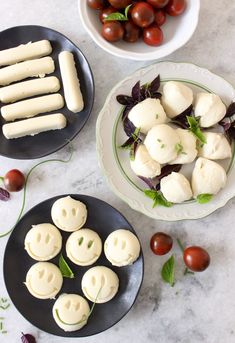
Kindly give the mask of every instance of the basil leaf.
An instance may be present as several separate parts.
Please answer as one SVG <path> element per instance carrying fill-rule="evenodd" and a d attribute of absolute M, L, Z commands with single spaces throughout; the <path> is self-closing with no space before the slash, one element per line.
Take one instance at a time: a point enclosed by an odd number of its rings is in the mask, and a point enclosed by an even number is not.
<path fill-rule="evenodd" d="M 188 116 L 186 117 L 189 125 L 189 130 L 204 144 L 208 143 L 207 142 L 205 137 L 202 131 L 201 130 L 199 125 L 200 117 L 196 117 Z"/>
<path fill-rule="evenodd" d="M 128 14 L 129 10 L 132 5 L 131 3 L 130 5 L 128 5 L 125 9 L 125 15 L 127 21 L 128 19 Z"/>
<path fill-rule="evenodd" d="M 145 195 L 153 200 L 155 200 L 156 192 L 155 190 L 144 190 L 144 193 Z"/>
<path fill-rule="evenodd" d="M 74 274 L 73 272 L 65 260 L 62 254 L 61 253 L 59 260 L 59 268 L 61 272 L 63 277 L 70 278 L 74 278 Z"/>
<path fill-rule="evenodd" d="M 115 20 L 120 21 L 126 21 L 129 19 L 126 16 L 121 13 L 117 12 L 113 13 L 112 13 L 105 18 L 105 21 L 111 21 Z"/>
<path fill-rule="evenodd" d="M 205 204 L 209 202 L 209 200 L 210 202 L 213 196 L 214 195 L 210 194 L 204 193 L 206 194 L 199 194 L 196 199 L 199 204 Z"/>
<path fill-rule="evenodd" d="M 177 154 L 181 154 L 183 151 L 183 147 L 181 143 L 177 143 L 175 146 L 175 150 L 177 151 Z"/>
<path fill-rule="evenodd" d="M 36 340 L 34 336 L 30 334 L 28 334 L 20 333 L 22 334 L 21 339 L 22 343 L 36 343 Z"/>
<path fill-rule="evenodd" d="M 165 282 L 170 284 L 171 287 L 173 287 L 175 283 L 175 262 L 174 255 L 172 255 L 164 264 L 162 268 L 161 274 L 162 278 Z"/>
<path fill-rule="evenodd" d="M 160 191 L 150 190 L 144 190 L 144 193 L 145 195 L 153 200 L 153 208 L 157 206 L 171 207 L 172 205 L 172 203 L 167 201 L 163 195 Z"/>

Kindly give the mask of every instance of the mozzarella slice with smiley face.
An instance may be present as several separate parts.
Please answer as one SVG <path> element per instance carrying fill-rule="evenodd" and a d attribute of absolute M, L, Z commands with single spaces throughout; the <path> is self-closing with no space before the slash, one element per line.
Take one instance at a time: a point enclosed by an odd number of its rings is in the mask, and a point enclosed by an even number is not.
<path fill-rule="evenodd" d="M 35 260 L 40 261 L 47 261 L 51 259 L 57 255 L 60 251 L 62 246 L 62 238 L 60 233 L 58 229 L 54 225 L 47 223 L 41 223 L 43 224 L 33 225 L 32 228 L 28 232 L 25 238 L 25 249 L 29 255 L 31 257 Z"/>
<path fill-rule="evenodd" d="M 35 297 L 39 299 L 51 299 L 55 297 L 58 293 L 62 287 L 63 279 L 61 272 L 57 266 L 49 262 L 38 262 L 31 267 L 28 272 L 26 276 L 26 280 L 25 284 L 29 292 Z"/>
<path fill-rule="evenodd" d="M 106 240 L 104 244 L 104 250 L 106 257 L 112 264 L 112 265 L 120 267 L 132 264 L 136 261 L 139 256 L 140 252 L 140 244 L 136 236 L 128 230 L 120 229 L 111 233 Z"/>
<path fill-rule="evenodd" d="M 66 244 L 66 252 L 69 259 L 76 264 L 82 266 L 87 266 L 93 264 L 99 257 L 102 251 L 102 242 L 99 236 L 95 231 L 88 229 L 80 229 L 80 230 L 72 233 L 69 237 Z"/>
<path fill-rule="evenodd" d="M 81 228 L 85 224 L 87 217 L 87 210 L 85 204 L 68 196 L 59 199 L 54 203 L 52 207 L 51 212 L 52 219 L 55 225 L 64 231 L 71 232 L 75 231 Z"/>
<path fill-rule="evenodd" d="M 116 294 L 118 290 L 119 284 L 119 280 L 117 274 L 110 269 L 104 266 L 96 266 L 89 269 L 84 275 L 82 279 L 82 290 L 84 294 L 90 301 L 98 303 L 104 303 L 110 301 Z"/>
<path fill-rule="evenodd" d="M 55 302 L 53 308 L 52 313 L 53 311 L 53 317 L 58 326 L 65 331 L 70 332 L 80 330 L 84 326 L 85 326 L 89 317 L 90 311 L 89 305 L 86 299 L 79 295 L 75 294 L 61 294 Z"/>

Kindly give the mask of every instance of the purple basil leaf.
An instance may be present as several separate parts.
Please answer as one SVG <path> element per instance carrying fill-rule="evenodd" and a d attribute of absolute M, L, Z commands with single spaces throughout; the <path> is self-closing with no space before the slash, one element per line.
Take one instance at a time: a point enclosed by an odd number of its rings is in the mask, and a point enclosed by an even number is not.
<path fill-rule="evenodd" d="M 128 115 L 130 111 L 134 105 L 129 105 L 125 107 L 122 114 L 122 120 L 123 122 Z"/>
<path fill-rule="evenodd" d="M 225 119 L 227 117 L 230 117 L 234 115 L 235 113 L 235 102 L 234 102 L 232 103 L 231 103 L 227 109 L 227 111 L 225 115 Z"/>
<path fill-rule="evenodd" d="M 231 140 L 235 140 L 235 127 L 233 127 L 229 128 L 229 129 L 226 133 L 231 143 Z"/>
<path fill-rule="evenodd" d="M 134 137 L 132 136 L 128 138 L 128 140 L 123 143 L 120 147 L 124 149 L 130 147 L 134 142 Z"/>
<path fill-rule="evenodd" d="M 219 123 L 223 128 L 225 132 L 229 130 L 232 124 L 232 122 L 229 117 L 226 117 L 221 121 Z"/>
<path fill-rule="evenodd" d="M 161 99 L 162 95 L 160 92 L 151 92 L 151 98 Z"/>
<path fill-rule="evenodd" d="M 127 136 L 130 137 L 134 134 L 136 128 L 133 123 L 129 120 L 127 116 L 126 117 L 123 122 L 123 124 L 124 130 Z"/>
<path fill-rule="evenodd" d="M 138 176 L 141 180 L 147 184 L 150 189 L 154 190 L 156 186 L 157 182 L 156 178 L 148 178 L 140 176 Z"/>
<path fill-rule="evenodd" d="M 190 105 L 187 109 L 172 119 L 172 123 L 180 127 L 185 129 L 189 128 L 189 125 L 187 120 L 187 116 L 191 116 L 192 114 L 193 109 L 193 105 Z"/>
<path fill-rule="evenodd" d="M 129 105 L 133 104 L 133 100 L 132 97 L 125 95 L 118 95 L 116 98 L 117 101 L 122 105 Z"/>
<path fill-rule="evenodd" d="M 151 83 L 149 87 L 150 94 L 151 93 L 153 93 L 157 92 L 160 86 L 160 75 L 158 75 Z"/>
<path fill-rule="evenodd" d="M 10 198 L 10 193 L 6 190 L 0 187 L 0 200 L 4 201 L 8 201 Z"/>
<path fill-rule="evenodd" d="M 26 334 L 22 333 L 22 338 L 21 336 L 22 343 L 36 343 L 36 341 L 35 337 L 30 334 Z"/>
<path fill-rule="evenodd" d="M 164 166 L 161 170 L 161 174 L 160 175 L 156 177 L 159 182 L 161 181 L 161 179 L 167 176 L 173 172 L 179 172 L 182 166 L 181 164 L 176 164 L 174 165 L 168 165 Z"/>
<path fill-rule="evenodd" d="M 140 81 L 138 81 L 134 86 L 132 89 L 132 98 L 135 102 L 139 102 L 141 97 L 140 86 Z"/>

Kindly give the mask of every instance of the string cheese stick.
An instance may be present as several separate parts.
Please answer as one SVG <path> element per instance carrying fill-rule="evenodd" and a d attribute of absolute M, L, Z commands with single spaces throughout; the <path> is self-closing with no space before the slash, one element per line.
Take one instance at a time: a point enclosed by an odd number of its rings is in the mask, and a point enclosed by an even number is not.
<path fill-rule="evenodd" d="M 0 89 L 0 101 L 3 103 L 11 103 L 19 100 L 38 95 L 57 92 L 60 88 L 60 84 L 58 78 L 51 76 L 52 77 L 47 77 L 40 79 L 36 79 L 22 82 L 12 85 L 1 88 Z"/>
<path fill-rule="evenodd" d="M 30 42 L 26 44 L 22 44 L 16 47 L 7 49 L 0 51 L 0 66 L 5 66 L 14 64 L 19 62 L 41 57 L 49 55 L 52 51 L 51 43 L 47 40 L 41 40 L 34 42 Z"/>
<path fill-rule="evenodd" d="M 55 68 L 53 59 L 50 57 L 44 57 L 40 59 L 31 60 L 23 62 L 10 66 L 0 69 L 0 85 L 4 86 L 9 84 L 13 82 L 19 81 L 25 79 L 29 77 L 44 77 L 46 73 L 47 74 L 54 72 Z"/>
<path fill-rule="evenodd" d="M 77 74 L 74 58 L 72 53 L 68 51 L 64 51 L 59 54 L 59 62 L 62 79 L 63 85 L 66 104 L 69 110 L 75 113 L 80 111 L 84 108 L 84 104 L 82 94 L 80 88 L 80 83 Z"/>
<path fill-rule="evenodd" d="M 43 113 L 49 112 L 60 109 L 64 106 L 64 102 L 63 97 L 59 94 L 52 94 L 50 95 L 46 95 L 44 96 L 21 101 L 16 103 L 4 106 L 1 109 L 1 113 L 3 117 L 6 121 L 13 121 L 17 119 L 33 117 L 38 114 Z"/>
<path fill-rule="evenodd" d="M 60 113 L 51 114 L 38 117 L 24 120 L 13 123 L 3 124 L 2 129 L 3 133 L 6 139 L 12 139 L 26 136 L 30 135 L 33 136 L 42 132 L 53 130 L 62 129 L 66 126 L 66 119 L 64 115 Z"/>

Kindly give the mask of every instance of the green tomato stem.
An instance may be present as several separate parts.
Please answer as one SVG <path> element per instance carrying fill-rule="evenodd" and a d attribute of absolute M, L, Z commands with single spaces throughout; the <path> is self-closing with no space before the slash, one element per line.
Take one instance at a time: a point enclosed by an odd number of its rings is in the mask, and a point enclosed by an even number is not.
<path fill-rule="evenodd" d="M 184 247 L 179 238 L 177 238 L 177 242 L 179 246 L 180 250 L 181 248 L 182 254 L 184 251 Z"/>

